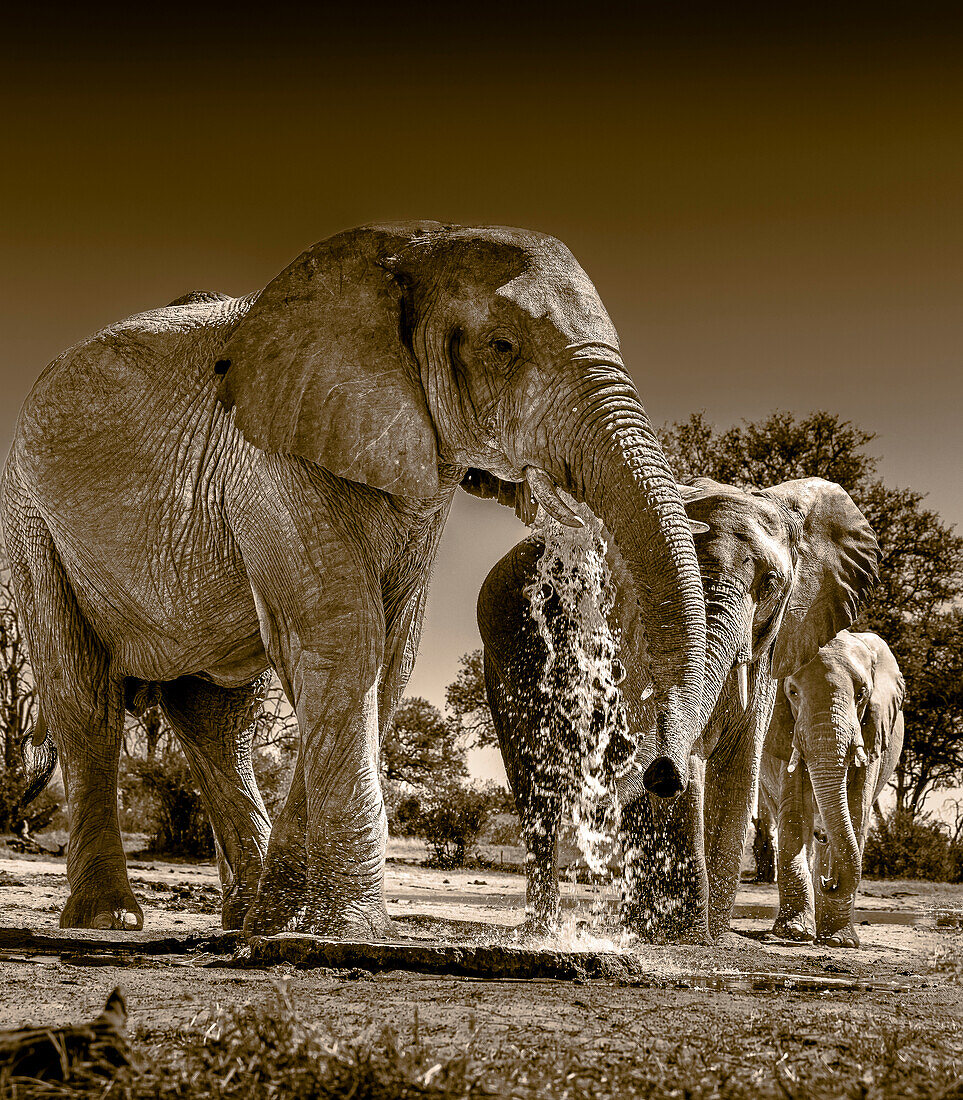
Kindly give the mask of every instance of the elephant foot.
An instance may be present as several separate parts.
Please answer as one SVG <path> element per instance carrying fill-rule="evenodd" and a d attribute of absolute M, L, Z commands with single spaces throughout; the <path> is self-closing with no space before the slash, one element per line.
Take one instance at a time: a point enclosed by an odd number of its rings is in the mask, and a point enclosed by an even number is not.
<path fill-rule="evenodd" d="M 349 906 L 342 910 L 333 910 L 327 905 L 323 911 L 315 914 L 305 913 L 297 923 L 295 931 L 330 939 L 353 941 L 378 941 L 403 935 L 401 927 L 389 917 L 382 901 L 378 906 L 364 907 L 359 905 Z"/>
<path fill-rule="evenodd" d="M 275 935 L 284 932 L 296 932 L 325 938 L 352 941 L 375 941 L 403 935 L 401 927 L 389 917 L 383 903 L 373 906 L 350 906 L 334 911 L 329 904 L 312 911 L 299 898 L 297 904 L 292 905 L 289 899 L 273 901 L 262 887 L 257 899 L 248 911 L 243 923 L 243 932 L 246 937 Z"/>
<path fill-rule="evenodd" d="M 850 925 L 832 931 L 820 932 L 816 938 L 816 943 L 832 947 L 856 949 L 860 946 L 859 936 L 851 923 Z"/>
<path fill-rule="evenodd" d="M 769 934 L 771 938 L 810 943 L 814 941 L 816 937 L 815 930 L 804 917 L 792 918 L 783 918 L 779 917 L 775 922 Z"/>
<path fill-rule="evenodd" d="M 525 940 L 531 940 L 555 937 L 560 931 L 560 923 L 557 917 L 553 918 L 529 915 L 522 923 L 512 930 L 512 939 Z"/>
<path fill-rule="evenodd" d="M 233 887 L 224 892 L 221 909 L 222 915 L 222 929 L 227 930 L 242 929 L 248 913 L 255 903 L 257 892 L 257 883 L 252 887 L 242 890 Z"/>
<path fill-rule="evenodd" d="M 142 931 L 144 920 L 143 911 L 129 887 L 106 891 L 90 889 L 72 892 L 61 914 L 59 923 L 61 928 L 84 928 L 104 930 Z"/>

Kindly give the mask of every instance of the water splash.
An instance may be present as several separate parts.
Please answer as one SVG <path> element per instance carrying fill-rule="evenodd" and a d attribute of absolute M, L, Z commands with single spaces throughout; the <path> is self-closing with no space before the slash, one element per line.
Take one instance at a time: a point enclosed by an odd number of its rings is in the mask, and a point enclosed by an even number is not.
<path fill-rule="evenodd" d="M 538 689 L 547 699 L 539 735 L 542 777 L 555 787 L 544 794 L 561 794 L 564 807 L 573 821 L 576 844 L 592 874 L 611 879 L 610 867 L 617 853 L 615 781 L 621 773 L 607 751 L 615 738 L 627 739 L 627 714 L 613 667 L 620 640 L 607 619 L 614 603 L 614 590 L 606 556 L 607 547 L 602 525 L 587 505 L 571 502 L 571 507 L 585 522 L 581 529 L 564 527 L 540 511 L 535 530 L 545 545 L 529 595 L 531 614 L 548 653 Z"/>

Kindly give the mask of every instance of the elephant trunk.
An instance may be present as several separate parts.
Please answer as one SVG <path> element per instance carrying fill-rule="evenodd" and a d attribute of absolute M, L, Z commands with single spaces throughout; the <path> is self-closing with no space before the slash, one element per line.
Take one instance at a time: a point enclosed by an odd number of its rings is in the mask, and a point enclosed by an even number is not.
<path fill-rule="evenodd" d="M 737 664 L 751 648 L 749 637 L 751 623 L 747 622 L 746 591 L 742 584 L 724 575 L 705 580 L 707 626 L 707 659 L 700 721 L 703 728 L 707 724 L 730 675 L 736 671 Z M 745 706 L 746 701 L 740 699 L 741 705 Z"/>
<path fill-rule="evenodd" d="M 829 873 L 821 874 L 819 884 L 824 896 L 837 898 L 840 904 L 847 904 L 859 884 L 861 855 L 850 811 L 847 783 L 848 773 L 847 761 L 837 759 L 834 750 L 806 753 L 806 761 L 816 800 L 828 839 L 829 849 Z M 820 724 L 835 745 L 838 730 L 828 715 Z M 823 738 L 818 738 L 817 743 L 823 742 Z"/>
<path fill-rule="evenodd" d="M 694 740 L 699 736 L 706 648 L 705 604 L 702 583 L 689 525 L 675 481 L 629 378 L 613 371 L 594 381 L 591 393 L 576 405 L 578 420 L 567 452 L 559 456 L 568 473 L 567 483 L 576 498 L 586 503 L 612 533 L 635 588 L 652 672 L 657 710 L 655 755 L 644 776 L 645 789 L 665 798 L 682 792 L 688 784 L 688 759 Z"/>

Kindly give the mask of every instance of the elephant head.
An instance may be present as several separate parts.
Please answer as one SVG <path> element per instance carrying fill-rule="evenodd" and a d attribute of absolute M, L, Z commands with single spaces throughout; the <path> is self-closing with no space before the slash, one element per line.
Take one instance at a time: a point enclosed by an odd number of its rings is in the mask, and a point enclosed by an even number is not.
<path fill-rule="evenodd" d="M 704 599 L 692 540 L 680 495 L 621 358 L 617 334 L 591 282 L 565 246 L 546 235 L 501 227 L 473 228 L 419 223 L 365 227 L 336 235 L 306 252 L 264 289 L 217 354 L 223 404 L 236 410 L 236 425 L 248 440 L 263 449 L 298 454 L 341 476 L 403 498 L 431 498 L 470 470 L 466 487 L 484 493 L 483 477 L 529 487 L 547 511 L 570 523 L 579 523 L 557 495 L 560 487 L 590 506 L 612 532 L 638 588 L 659 708 L 657 742 L 666 794 L 685 785 L 689 747 L 696 733 L 705 657 Z"/>
<path fill-rule="evenodd" d="M 849 784 L 851 768 L 865 768 L 886 752 L 904 701 L 904 681 L 891 650 L 877 634 L 842 631 L 817 651 L 815 658 L 783 678 L 766 741 L 766 751 L 789 763 L 790 772 L 805 762 L 829 843 L 818 885 L 827 901 L 837 898 L 847 910 L 860 878 L 861 853 L 850 805 Z"/>
<path fill-rule="evenodd" d="M 760 490 L 744 490 L 702 478 L 682 490 L 689 518 L 702 521 L 707 529 L 695 538 L 707 599 L 708 649 L 703 716 L 707 722 L 729 677 L 733 677 L 741 707 L 749 705 L 749 669 L 768 656 L 770 676 L 778 678 L 806 663 L 841 629 L 853 623 L 862 597 L 876 581 L 878 547 L 871 527 L 843 488 L 820 478 L 804 478 Z M 705 754 L 712 752 L 716 730 L 708 730 Z"/>
<path fill-rule="evenodd" d="M 878 548 L 871 527 L 843 488 L 820 478 L 804 478 L 761 490 L 746 490 L 702 477 L 680 488 L 692 527 L 704 585 L 707 613 L 707 663 L 699 725 L 703 732 L 695 748 L 707 758 L 731 723 L 726 708 L 771 705 L 771 691 L 764 700 L 750 700 L 750 678 L 785 676 L 813 658 L 821 646 L 854 620 L 861 599 L 875 582 Z M 620 782 L 620 801 L 624 805 L 642 793 L 653 750 L 645 743 L 639 758 L 640 767 L 630 768 Z M 631 623 L 624 623 L 623 638 L 632 638 Z M 639 695 L 630 682 L 625 691 Z M 626 662 L 632 668 L 631 651 Z"/>

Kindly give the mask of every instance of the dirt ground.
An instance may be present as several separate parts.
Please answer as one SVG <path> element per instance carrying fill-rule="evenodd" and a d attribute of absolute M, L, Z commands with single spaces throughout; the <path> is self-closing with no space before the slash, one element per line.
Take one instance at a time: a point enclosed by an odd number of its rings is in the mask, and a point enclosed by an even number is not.
<path fill-rule="evenodd" d="M 114 985 L 125 989 L 141 1056 L 179 1031 L 203 1031 L 224 1008 L 264 999 L 280 981 L 301 1017 L 343 1039 L 377 1035 L 383 1027 L 432 1045 L 441 1059 L 467 1053 L 491 1065 L 524 1063 L 564 1081 L 566 1065 L 661 1068 L 680 1077 L 680 1095 L 846 1095 L 963 1096 L 963 887 L 940 884 L 868 881 L 863 884 L 856 915 L 863 946 L 858 951 L 763 941 L 777 896 L 772 886 L 744 886 L 739 893 L 733 932 L 714 948 L 638 946 L 644 972 L 640 980 L 538 981 L 467 979 L 398 971 L 378 974 L 279 967 L 263 970 L 209 968 L 202 957 L 136 958 L 128 965 L 77 965 L 53 955 L 0 957 L 0 1028 L 78 1021 L 96 1014 Z M 523 917 L 524 879 L 498 870 L 440 871 L 417 866 L 411 846 L 395 846 L 387 867 L 388 908 L 418 940 L 450 938 L 456 920 L 490 926 L 489 938 L 506 935 Z M 130 859 L 131 881 L 146 911 L 145 932 L 155 936 L 217 931 L 220 895 L 214 866 Z M 67 890 L 63 858 L 14 855 L 0 847 L 2 926 L 54 931 Z M 616 946 L 604 933 L 579 931 L 572 911 L 561 947 L 586 950 Z M 565 896 L 585 906 L 588 888 L 567 886 Z M 807 976 L 806 993 L 792 988 L 785 975 Z M 865 983 L 860 990 L 840 990 L 840 979 Z M 839 1080 L 839 1091 L 824 1092 L 826 1080 Z M 693 1091 L 689 1078 L 709 1091 Z"/>

